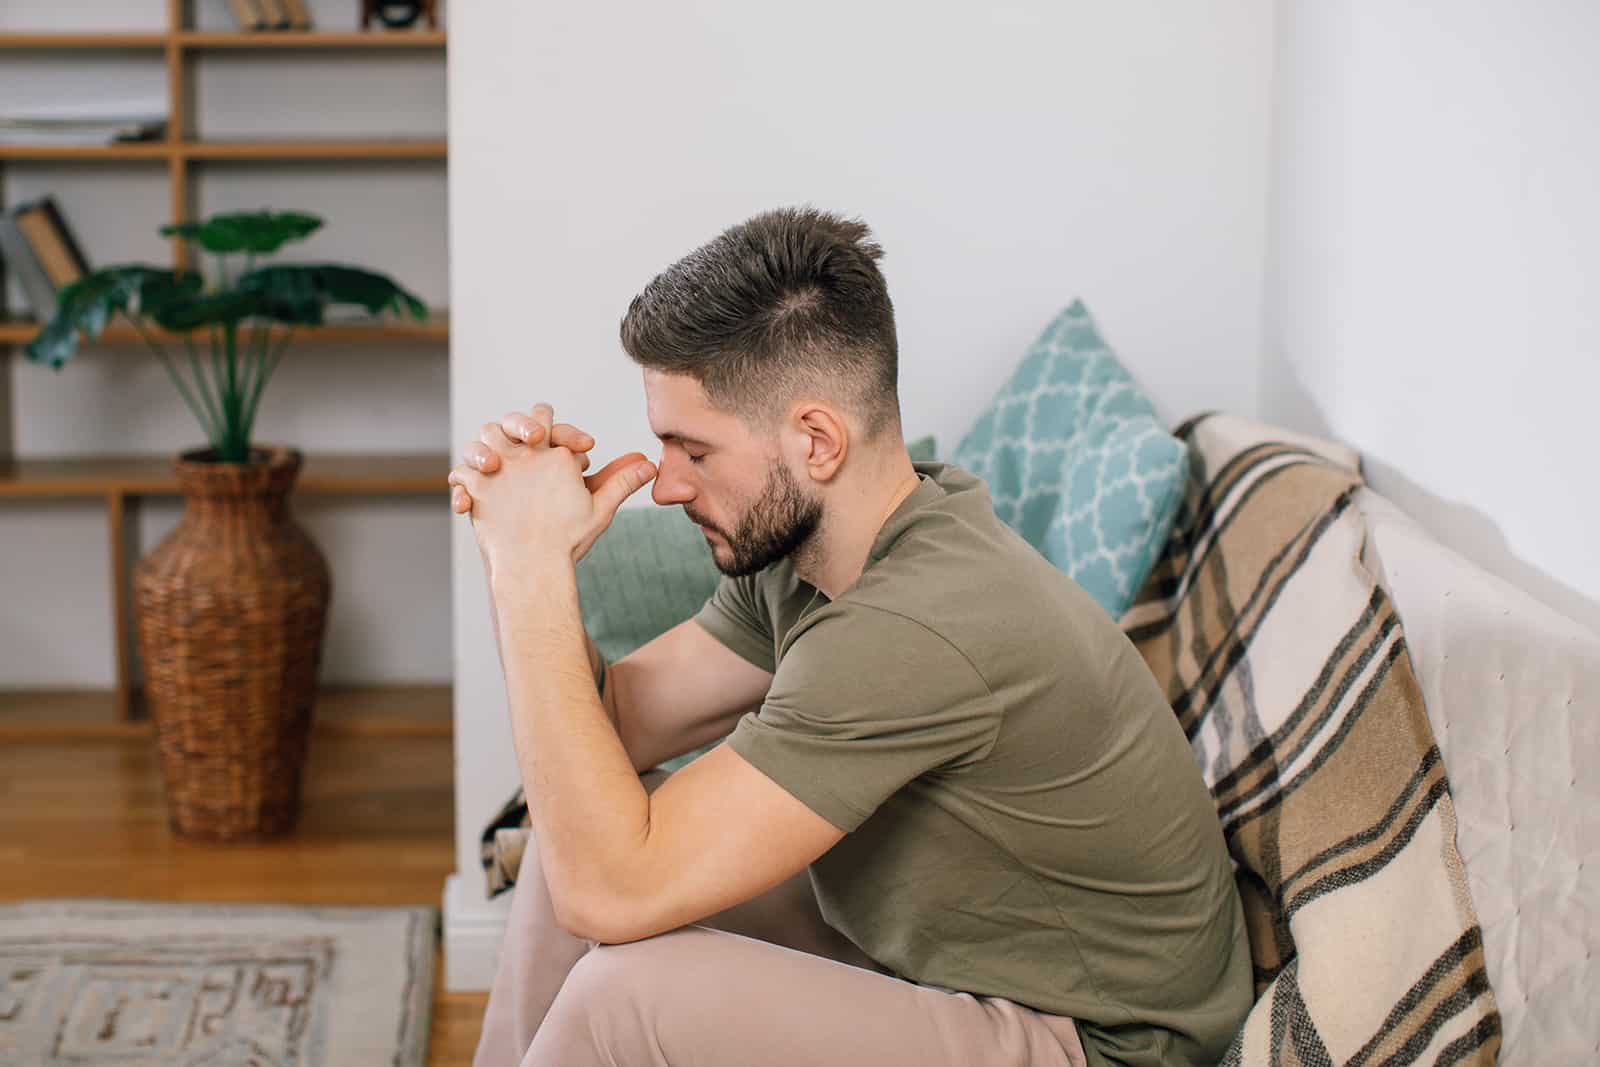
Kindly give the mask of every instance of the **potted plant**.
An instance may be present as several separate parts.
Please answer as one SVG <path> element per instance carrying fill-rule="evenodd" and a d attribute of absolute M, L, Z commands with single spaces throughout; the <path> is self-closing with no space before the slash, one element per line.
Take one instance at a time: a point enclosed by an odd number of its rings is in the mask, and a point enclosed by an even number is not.
<path fill-rule="evenodd" d="M 389 311 L 425 320 L 428 312 L 420 300 L 387 276 L 346 265 L 255 262 L 320 229 L 323 220 L 304 213 L 263 211 L 215 215 L 202 221 L 163 225 L 159 234 L 193 242 L 217 259 L 215 275 L 129 263 L 97 270 L 61 290 L 58 311 L 26 349 L 28 358 L 60 369 L 78 348 L 80 334 L 95 339 L 118 312 L 128 319 L 151 347 L 206 433 L 210 446 L 180 452 L 174 463 L 186 507 L 178 527 L 134 568 L 134 600 L 147 700 L 155 724 L 171 827 L 182 836 L 222 840 L 283 834 L 295 823 L 332 580 L 323 555 L 287 511 L 287 497 L 302 464 L 299 450 L 281 445 L 253 445 L 251 435 L 261 396 L 298 327 L 324 324 L 329 306 L 350 304 L 375 317 Z M 151 328 L 181 337 L 188 374 Z M 242 268 L 230 274 L 230 257 L 243 256 Z"/>

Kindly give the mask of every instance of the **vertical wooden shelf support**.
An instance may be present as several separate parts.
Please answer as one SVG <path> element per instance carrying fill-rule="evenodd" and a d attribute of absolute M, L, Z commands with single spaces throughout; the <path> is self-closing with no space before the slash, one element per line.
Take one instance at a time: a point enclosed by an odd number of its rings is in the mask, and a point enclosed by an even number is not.
<path fill-rule="evenodd" d="M 165 47 L 167 70 L 169 113 L 167 131 L 167 141 L 175 146 L 185 140 L 190 124 L 190 84 L 179 38 L 186 23 L 185 0 L 168 0 L 168 36 Z M 169 159 L 170 218 L 173 223 L 188 221 L 191 204 L 187 156 L 175 152 Z M 182 271 L 191 267 L 188 242 L 172 239 L 173 270 Z"/>
<path fill-rule="evenodd" d="M 134 704 L 132 673 L 136 634 L 132 611 L 130 557 L 130 538 L 138 516 L 138 498 L 129 496 L 118 486 L 108 490 L 105 497 L 110 551 L 110 576 L 113 594 L 113 639 L 115 654 L 115 717 L 118 722 L 130 722 L 139 717 L 139 710 Z"/>

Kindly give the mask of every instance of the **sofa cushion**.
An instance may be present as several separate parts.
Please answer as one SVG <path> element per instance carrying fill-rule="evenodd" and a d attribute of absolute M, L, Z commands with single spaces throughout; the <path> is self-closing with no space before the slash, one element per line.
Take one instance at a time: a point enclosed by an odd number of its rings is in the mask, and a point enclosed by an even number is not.
<path fill-rule="evenodd" d="M 1457 815 L 1397 614 L 1384 589 L 1360 562 L 1367 527 L 1351 500 L 1364 484 L 1352 453 L 1337 446 L 1313 444 L 1248 420 L 1216 415 L 1194 420 L 1179 430 L 1192 449 L 1194 475 L 1166 550 L 1122 624 L 1173 704 L 1218 807 L 1223 834 L 1234 860 L 1260 995 L 1226 1058 L 1232 1064 L 1380 1062 L 1492 1062 L 1499 1045 L 1500 1019 L 1486 973 L 1481 935 L 1456 842 Z"/>
<path fill-rule="evenodd" d="M 986 481 L 998 516 L 1094 597 L 1115 618 L 1127 608 L 1165 541 L 1184 487 L 1186 450 L 1166 430 L 1149 400 L 1101 337 L 1082 302 L 1076 300 L 1045 329 L 952 455 L 952 462 Z"/>
<path fill-rule="evenodd" d="M 612 663 L 695 614 L 715 589 L 719 576 L 703 535 L 678 507 L 645 506 L 621 509 L 575 570 L 584 624 L 605 660 Z"/>
<path fill-rule="evenodd" d="M 1394 599 L 1450 783 L 1458 818 L 1457 841 L 1482 929 L 1487 973 L 1498 997 L 1503 1023 L 1502 1063 L 1593 1063 L 1600 1051 L 1600 778 L 1591 769 L 1600 750 L 1600 638 L 1442 545 L 1392 503 L 1367 488 L 1356 497 L 1369 529 L 1364 559 Z"/>

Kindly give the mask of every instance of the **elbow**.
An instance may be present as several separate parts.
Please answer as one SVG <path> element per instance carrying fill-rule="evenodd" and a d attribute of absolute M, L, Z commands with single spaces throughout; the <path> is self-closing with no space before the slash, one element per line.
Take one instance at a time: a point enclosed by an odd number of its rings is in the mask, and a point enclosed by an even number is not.
<path fill-rule="evenodd" d="M 638 939 L 641 935 L 633 930 L 628 920 L 629 909 L 622 907 L 614 893 L 588 888 L 557 893 L 551 892 L 556 922 L 568 933 L 580 939 L 601 944 L 616 944 Z"/>

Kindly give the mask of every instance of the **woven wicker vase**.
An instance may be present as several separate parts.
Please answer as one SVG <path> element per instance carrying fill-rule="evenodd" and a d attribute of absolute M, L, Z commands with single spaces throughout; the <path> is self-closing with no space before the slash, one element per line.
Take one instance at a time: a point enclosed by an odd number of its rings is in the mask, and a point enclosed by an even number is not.
<path fill-rule="evenodd" d="M 183 837 L 219 840 L 264 838 L 290 831 L 299 815 L 301 783 L 332 581 L 323 555 L 288 513 L 287 497 L 302 462 L 297 450 L 264 446 L 251 451 L 251 463 L 210 463 L 211 449 L 182 453 L 174 463 L 187 506 L 178 527 L 134 570 L 134 598 L 149 705 L 154 722 L 172 830 Z"/>

